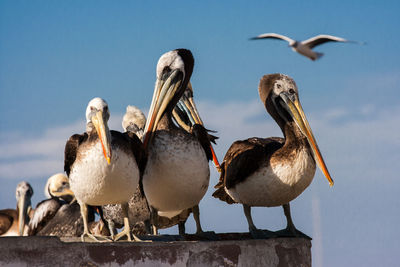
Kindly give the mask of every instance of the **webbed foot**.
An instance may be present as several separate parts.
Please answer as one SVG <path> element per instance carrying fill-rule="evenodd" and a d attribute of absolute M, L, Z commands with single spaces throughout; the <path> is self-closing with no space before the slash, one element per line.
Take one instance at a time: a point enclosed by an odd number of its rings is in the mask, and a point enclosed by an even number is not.
<path fill-rule="evenodd" d="M 114 241 L 117 241 L 126 236 L 127 237 L 127 241 L 132 241 L 132 237 L 133 237 L 133 241 L 137 242 L 142 241 L 142 240 L 138 238 L 135 234 L 132 234 L 129 227 L 124 227 L 124 228 L 121 232 L 114 236 Z"/>
<path fill-rule="evenodd" d="M 109 238 L 105 236 L 97 236 L 86 232 L 81 235 L 81 241 L 84 242 L 110 242 L 113 241 Z M 85 240 L 85 238 L 89 239 L 90 240 Z"/>

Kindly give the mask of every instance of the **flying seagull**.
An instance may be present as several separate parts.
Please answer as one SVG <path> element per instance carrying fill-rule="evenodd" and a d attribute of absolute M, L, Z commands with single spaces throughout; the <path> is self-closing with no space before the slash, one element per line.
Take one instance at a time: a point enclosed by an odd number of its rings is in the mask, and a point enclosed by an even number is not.
<path fill-rule="evenodd" d="M 265 33 L 256 37 L 250 38 L 250 40 L 267 39 L 269 38 L 274 39 L 278 39 L 283 40 L 288 42 L 293 51 L 297 52 L 300 54 L 305 56 L 314 61 L 318 59 L 323 56 L 323 53 L 315 52 L 312 49 L 317 46 L 329 42 L 337 42 L 358 43 L 356 42 L 347 40 L 343 38 L 330 35 L 318 35 L 304 41 L 297 41 L 290 38 L 286 36 L 274 33 Z"/>

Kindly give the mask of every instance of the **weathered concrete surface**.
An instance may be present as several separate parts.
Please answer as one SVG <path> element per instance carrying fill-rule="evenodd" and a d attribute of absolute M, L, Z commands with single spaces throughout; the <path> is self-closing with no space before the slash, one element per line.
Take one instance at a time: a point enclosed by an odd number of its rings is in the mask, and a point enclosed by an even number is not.
<path fill-rule="evenodd" d="M 288 266 L 311 266 L 311 241 L 303 238 L 277 238 L 262 240 L 232 240 L 232 234 L 230 240 L 218 241 L 180 241 L 164 242 L 160 241 L 148 242 L 139 242 L 89 243 L 75 242 L 79 239 L 67 239 L 74 242 L 62 242 L 58 237 L 8 237 L 0 238 L 0 266 L 86 266 L 90 267 L 99 266 L 219 266 L 277 266 L 281 267 Z"/>

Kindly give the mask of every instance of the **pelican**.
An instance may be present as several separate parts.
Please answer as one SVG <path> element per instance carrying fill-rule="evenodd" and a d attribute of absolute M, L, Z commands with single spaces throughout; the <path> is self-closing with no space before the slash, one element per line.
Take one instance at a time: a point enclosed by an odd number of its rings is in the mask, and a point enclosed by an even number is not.
<path fill-rule="evenodd" d="M 128 201 L 132 196 L 138 184 L 143 165 L 144 152 L 142 148 L 142 143 L 136 136 L 109 130 L 107 123 L 110 115 L 107 102 L 100 98 L 94 98 L 89 103 L 86 110 L 86 131 L 83 135 L 76 134 L 70 137 L 66 144 L 64 169 L 70 180 L 71 188 L 80 206 L 84 224 L 84 231 L 81 237 L 83 241 L 86 236 L 97 241 L 103 241 L 98 239 L 93 235 L 89 233 L 87 215 L 87 205 L 98 206 L 109 204 L 122 204 L 122 208 L 124 215 L 124 230 L 114 237 L 115 241 L 127 235 L 128 241 L 132 240 L 128 216 Z M 139 241 L 139 239 L 133 234 L 134 240 Z"/>
<path fill-rule="evenodd" d="M 173 118 L 181 128 L 191 133 L 194 125 L 197 124 L 204 126 L 193 99 L 193 90 L 190 81 L 186 90 L 173 111 Z M 136 235 L 150 233 L 149 225 L 150 213 L 147 202 L 139 185 L 129 203 L 129 210 L 128 214 L 132 230 Z M 126 111 L 123 117 L 122 126 L 125 132 L 130 132 L 135 134 L 141 139 L 146 122 L 146 118 L 142 111 L 136 107 L 128 105 Z M 172 218 L 158 216 L 158 224 L 155 228 L 153 233 L 157 234 L 157 229 L 163 229 L 178 225 L 180 235 L 185 234 L 185 223 L 193 209 L 187 209 Z M 123 219 L 121 205 L 110 205 L 103 206 L 104 216 L 110 227 L 111 235 L 115 232 L 114 225 L 118 228 L 122 227 Z M 218 160 L 211 144 L 209 145 L 212 152 L 214 164 L 219 168 Z M 208 136 L 209 140 L 214 143 L 217 138 L 209 133 Z"/>
<path fill-rule="evenodd" d="M 358 43 L 356 42 L 347 40 L 343 38 L 330 35 L 326 35 L 324 34 L 313 37 L 304 41 L 297 41 L 290 38 L 286 36 L 274 33 L 265 33 L 255 37 L 251 38 L 251 40 L 266 39 L 270 38 L 275 39 L 283 40 L 288 42 L 290 47 L 292 47 L 292 50 L 314 61 L 318 59 L 323 56 L 323 53 L 316 52 L 311 49 L 317 46 L 329 42 L 337 42 Z"/>
<path fill-rule="evenodd" d="M 46 235 L 67 236 L 79 236 L 78 233 L 82 233 L 82 222 L 79 209 L 79 205 L 74 201 L 74 194 L 70 189 L 68 177 L 62 173 L 58 173 L 51 176 L 46 183 L 44 192 L 48 199 L 44 200 L 37 204 L 28 226 L 27 235 L 31 236 L 34 235 L 42 236 Z M 94 215 L 91 213 L 90 219 L 94 220 Z"/>
<path fill-rule="evenodd" d="M 168 52 L 161 56 L 158 62 L 156 72 L 157 79 L 148 118 L 145 129 L 144 146 L 148 154 L 147 163 L 143 177 L 143 189 L 152 210 L 152 225 L 157 226 L 157 215 L 171 218 L 192 207 L 197 229 L 196 234 L 204 234 L 200 222 L 198 205 L 208 188 L 210 172 L 208 164 L 208 157 L 211 153 L 209 146 L 202 146 L 201 141 L 194 135 L 175 125 L 172 121 L 172 112 L 187 87 L 193 70 L 194 60 L 191 51 L 184 49 L 178 49 Z"/>
<path fill-rule="evenodd" d="M 197 137 L 205 152 L 208 160 L 212 159 L 218 171 L 220 171 L 220 166 L 213 148 L 211 142 L 215 144 L 215 140 L 219 138 L 207 132 L 214 132 L 204 128 L 204 125 L 193 99 L 193 89 L 191 84 L 189 81 L 187 88 L 172 112 L 173 118 L 182 129 Z M 171 218 L 162 216 L 163 212 L 158 212 L 157 225 L 153 229 L 153 234 L 157 234 L 157 228 L 162 229 L 168 228 L 178 224 L 179 232 L 180 236 L 185 234 L 185 224 L 188 218 L 194 209 L 190 208 L 182 211 L 177 215 L 176 215 Z M 197 228 L 201 229 L 200 221 L 196 219 Z M 193 212 L 194 216 L 198 216 L 199 215 Z M 211 234 L 210 238 L 214 238 Z M 202 233 L 200 229 L 199 233 Z"/>
<path fill-rule="evenodd" d="M 0 236 L 22 236 L 24 231 L 25 226 L 29 220 L 29 213 L 31 209 L 31 198 L 33 194 L 33 190 L 29 183 L 23 181 L 18 184 L 16 190 L 17 209 L 8 209 L 0 210 Z"/>
<path fill-rule="evenodd" d="M 138 108 L 135 106 L 128 105 L 126 109 L 126 112 L 123 117 L 122 126 L 125 132 L 131 132 L 137 135 L 139 139 L 142 139 L 144 134 L 144 129 L 146 122 L 146 118 L 142 111 Z"/>
<path fill-rule="evenodd" d="M 269 138 L 260 138 L 256 137 L 234 142 L 227 152 L 221 165 L 222 170 L 219 183 L 215 186 L 216 190 L 213 196 L 229 203 L 242 203 L 251 235 L 255 238 L 262 238 L 271 236 L 272 232 L 262 231 L 256 228 L 251 217 L 251 207 L 258 206 L 267 207 L 282 206 L 287 220 L 287 228 L 277 233 L 282 235 L 301 236 L 305 235 L 296 229 L 291 218 L 289 202 L 299 196 L 310 184 L 314 176 L 317 163 L 332 187 L 333 181 L 327 169 L 300 103 L 298 93 L 298 89 L 293 79 L 283 74 L 270 74 L 262 77 L 259 86 L 259 95 L 268 112 L 281 128 L 284 138 L 273 137 Z"/>

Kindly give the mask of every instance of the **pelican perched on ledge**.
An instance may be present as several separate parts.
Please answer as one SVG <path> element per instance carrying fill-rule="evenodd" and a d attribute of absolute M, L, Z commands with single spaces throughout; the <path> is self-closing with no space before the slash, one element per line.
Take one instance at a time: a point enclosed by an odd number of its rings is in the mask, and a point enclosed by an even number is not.
<path fill-rule="evenodd" d="M 215 132 L 205 129 L 205 128 L 194 101 L 193 96 L 193 89 L 190 81 L 187 88 L 172 112 L 173 118 L 182 129 L 196 137 L 199 141 L 207 155 L 208 160 L 212 159 L 218 171 L 220 171 L 220 166 L 212 145 L 218 137 L 208 133 L 211 132 Z M 171 227 L 178 224 L 180 236 L 185 234 L 185 224 L 187 219 L 193 211 L 194 217 L 199 216 L 196 209 L 189 208 L 191 209 L 186 209 L 171 218 L 162 216 L 163 212 L 158 212 L 158 225 L 153 225 L 154 234 L 157 234 L 157 228 L 162 229 Z M 196 221 L 198 232 L 202 232 L 199 218 Z M 214 238 L 212 235 L 208 237 Z"/>
<path fill-rule="evenodd" d="M 131 241 L 131 234 L 128 217 L 128 202 L 134 193 L 139 181 L 144 166 L 142 161 L 144 157 L 144 153 L 141 142 L 136 135 L 131 135 L 109 130 L 107 123 L 110 115 L 107 103 L 102 98 L 94 98 L 89 103 L 86 110 L 86 117 L 87 121 L 85 133 L 81 135 L 75 134 L 67 141 L 65 149 L 65 157 L 64 170 L 69 176 L 71 188 L 80 205 L 84 224 L 84 231 L 82 239 L 86 236 L 96 240 L 96 237 L 89 233 L 87 218 L 87 205 L 98 206 L 109 204 L 122 204 L 124 215 L 124 230 L 115 236 L 115 241 L 126 235 Z M 135 240 L 139 240 L 138 238 L 134 236 Z"/>
<path fill-rule="evenodd" d="M 287 228 L 277 234 L 299 236 L 303 234 L 296 230 L 291 218 L 289 202 L 299 196 L 310 184 L 314 176 L 317 163 L 332 187 L 333 181 L 327 169 L 300 103 L 298 95 L 298 89 L 293 79 L 285 75 L 279 74 L 272 74 L 262 77 L 259 87 L 260 97 L 268 112 L 281 128 L 285 138 L 272 137 L 268 138 L 260 138 L 256 137 L 234 142 L 227 152 L 221 165 L 222 171 L 219 183 L 215 186 L 216 190 L 213 196 L 229 203 L 242 203 L 248 223 L 250 232 L 254 238 L 261 238 L 273 235 L 265 231 L 258 230 L 254 225 L 251 215 L 251 207 L 258 206 L 268 207 L 283 206 L 284 212 L 287 219 Z"/>
<path fill-rule="evenodd" d="M 33 194 L 33 190 L 29 183 L 25 182 L 20 182 L 17 186 L 16 190 L 17 208 L 15 209 L 8 209 L 0 210 L 0 236 L 22 236 L 24 232 L 25 227 L 29 221 L 29 215 L 31 208 L 31 198 Z"/>
<path fill-rule="evenodd" d="M 204 126 L 193 99 L 193 91 L 190 81 L 187 88 L 173 111 L 173 118 L 181 128 L 190 133 L 197 134 L 203 139 L 206 137 L 210 140 L 202 142 L 205 146 L 210 145 L 210 149 L 216 168 L 219 168 L 218 160 L 210 142 L 215 143 L 216 137 L 210 134 L 204 135 L 205 132 L 198 130 L 200 126 L 204 128 Z M 129 210 L 128 214 L 133 233 L 140 234 L 150 233 L 149 226 L 150 213 L 147 202 L 138 185 L 134 195 L 129 202 Z M 143 113 L 136 106 L 128 106 L 123 117 L 122 126 L 125 131 L 136 134 L 140 139 L 143 135 L 143 131 L 146 123 L 146 119 Z M 171 218 L 158 216 L 157 224 L 153 229 L 153 233 L 157 235 L 157 229 L 163 229 L 178 225 L 180 235 L 185 234 L 185 222 L 192 212 L 192 208 L 184 210 Z M 104 218 L 108 221 L 110 228 L 110 232 L 114 234 L 114 225 L 118 228 L 122 227 L 123 219 L 121 205 L 103 205 Z M 209 151 L 206 146 L 205 150 Z"/>
<path fill-rule="evenodd" d="M 198 234 L 203 234 L 200 222 L 198 205 L 208 188 L 210 172 L 207 155 L 212 155 L 208 146 L 203 146 L 197 137 L 178 127 L 172 122 L 172 112 L 188 85 L 193 70 L 194 60 L 191 51 L 184 49 L 177 49 L 164 54 L 159 59 L 156 72 L 157 78 L 153 97 L 145 130 L 144 146 L 148 153 L 147 163 L 143 177 L 143 188 L 148 201 L 152 209 L 152 225 L 157 225 L 157 214 L 171 218 L 179 214 L 186 209 L 193 208 Z"/>
<path fill-rule="evenodd" d="M 62 236 L 78 236 L 82 234 L 83 230 L 83 226 L 78 203 L 72 202 L 74 198 L 74 193 L 70 190 L 69 179 L 64 173 L 57 173 L 49 178 L 45 186 L 45 194 L 48 198 L 37 204 L 28 226 L 27 235 L 31 236 L 34 235 L 45 236 L 49 235 Z M 89 221 L 94 219 L 93 211 L 89 217 Z"/>

